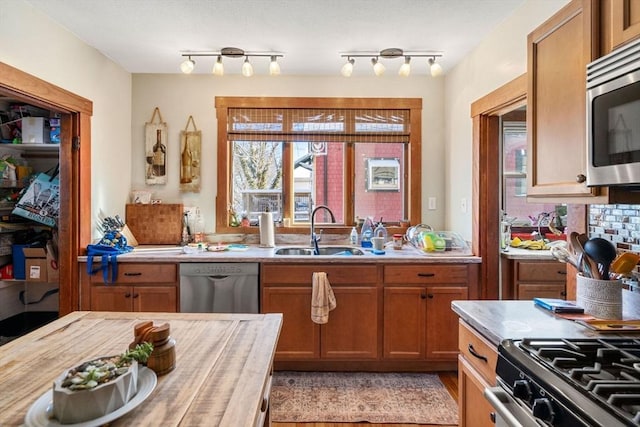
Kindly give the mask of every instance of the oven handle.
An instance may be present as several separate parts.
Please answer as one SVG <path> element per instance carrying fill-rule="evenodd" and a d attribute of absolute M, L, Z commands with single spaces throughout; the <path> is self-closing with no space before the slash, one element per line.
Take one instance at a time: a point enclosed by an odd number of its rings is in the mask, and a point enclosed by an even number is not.
<path fill-rule="evenodd" d="M 468 346 L 468 350 L 470 354 L 479 359 L 484 361 L 485 363 L 488 362 L 488 361 L 487 357 L 480 354 L 476 352 L 476 351 L 472 344 L 469 344 Z"/>
<path fill-rule="evenodd" d="M 532 416 L 525 413 L 512 399 L 509 394 L 499 387 L 488 387 L 484 389 L 484 395 L 496 412 L 501 421 L 501 425 L 505 425 L 511 427 L 539 427 L 539 425 Z"/>

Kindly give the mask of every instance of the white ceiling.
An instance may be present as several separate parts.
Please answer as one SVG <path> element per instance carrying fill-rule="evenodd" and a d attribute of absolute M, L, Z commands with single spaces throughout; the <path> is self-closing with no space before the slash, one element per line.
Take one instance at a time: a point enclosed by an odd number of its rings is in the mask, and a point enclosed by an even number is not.
<path fill-rule="evenodd" d="M 25 0 L 131 73 L 178 73 L 183 51 L 218 51 L 224 47 L 235 47 L 250 51 L 278 51 L 285 55 L 280 61 L 283 75 L 338 75 L 344 60 L 339 53 L 358 51 L 379 51 L 386 48 L 400 48 L 406 51 L 440 51 L 444 54 L 440 61 L 445 72 L 454 66 L 480 42 L 486 34 L 526 0 Z M 369 58 L 356 58 L 354 75 L 373 75 Z M 196 65 L 194 73 L 210 73 L 215 58 L 194 58 Z M 239 74 L 243 59 L 228 58 L 224 60 L 226 74 Z M 413 58 L 411 74 L 427 74 L 426 58 Z M 268 58 L 252 58 L 256 74 L 267 74 Z M 389 74 L 395 74 L 402 63 L 402 59 L 383 60 Z"/>

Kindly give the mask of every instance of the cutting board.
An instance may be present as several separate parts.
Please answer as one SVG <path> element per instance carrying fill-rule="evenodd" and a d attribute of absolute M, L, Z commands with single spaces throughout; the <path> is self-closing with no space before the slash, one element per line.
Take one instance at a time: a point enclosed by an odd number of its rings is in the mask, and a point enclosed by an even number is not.
<path fill-rule="evenodd" d="M 153 244 L 164 245 L 169 244 L 174 245 L 178 245 L 181 240 L 183 223 L 183 204 L 126 204 L 126 223 L 134 236 L 140 245 Z"/>

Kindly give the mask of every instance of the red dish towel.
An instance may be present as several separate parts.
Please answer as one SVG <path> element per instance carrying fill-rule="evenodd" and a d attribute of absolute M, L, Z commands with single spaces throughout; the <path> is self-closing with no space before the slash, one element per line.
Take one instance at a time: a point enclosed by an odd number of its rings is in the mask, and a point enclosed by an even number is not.
<path fill-rule="evenodd" d="M 314 272 L 312 276 L 312 289 L 311 312 L 311 317 L 312 321 L 318 324 L 324 324 L 328 322 L 329 318 L 329 312 L 336 308 L 336 301 L 335 296 L 329 282 L 326 272 Z"/>

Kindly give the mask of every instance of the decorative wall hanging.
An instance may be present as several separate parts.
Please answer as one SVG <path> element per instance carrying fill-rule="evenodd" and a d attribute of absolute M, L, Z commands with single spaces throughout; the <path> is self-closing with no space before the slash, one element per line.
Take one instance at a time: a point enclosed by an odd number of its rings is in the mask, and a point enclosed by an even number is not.
<path fill-rule="evenodd" d="M 155 107 L 151 120 L 145 124 L 145 154 L 146 159 L 145 178 L 146 185 L 162 185 L 167 183 L 167 144 L 168 130 L 167 125 L 163 120 L 159 108 Z M 156 113 L 159 121 L 156 123 Z"/>
<path fill-rule="evenodd" d="M 197 193 L 200 191 L 201 173 L 200 167 L 201 163 L 201 131 L 197 130 L 193 117 L 189 116 L 186 126 L 184 131 L 181 131 L 180 142 L 181 155 L 180 156 L 180 191 L 185 192 L 192 192 Z M 193 131 L 188 130 L 191 123 L 193 127 Z"/>

